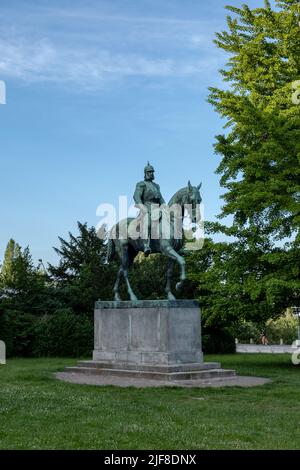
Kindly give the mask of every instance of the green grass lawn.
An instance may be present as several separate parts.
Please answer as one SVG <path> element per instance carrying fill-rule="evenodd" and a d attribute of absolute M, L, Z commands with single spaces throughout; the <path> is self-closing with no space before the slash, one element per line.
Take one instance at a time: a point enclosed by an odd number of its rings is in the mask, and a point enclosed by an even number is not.
<path fill-rule="evenodd" d="M 78 361 L 69 359 L 19 359 L 9 360 L 6 366 L 0 366 L 0 449 L 166 449 L 300 449 L 300 366 L 293 366 L 289 355 L 236 354 L 225 356 L 206 356 L 206 361 L 221 361 L 223 368 L 235 368 L 239 374 L 269 377 L 274 381 L 267 385 L 251 388 L 236 387 L 213 389 L 154 388 L 148 389 L 122 388 L 110 386 L 102 387 L 65 383 L 54 379 L 53 373 Z"/>

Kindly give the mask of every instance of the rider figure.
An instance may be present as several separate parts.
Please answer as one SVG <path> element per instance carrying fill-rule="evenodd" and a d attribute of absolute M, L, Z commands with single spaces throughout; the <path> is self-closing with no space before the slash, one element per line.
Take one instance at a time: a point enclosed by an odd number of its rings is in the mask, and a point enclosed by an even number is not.
<path fill-rule="evenodd" d="M 159 185 L 153 182 L 154 178 L 154 168 L 148 163 L 144 170 L 144 181 L 138 182 L 136 186 L 135 192 L 133 197 L 135 202 L 135 206 L 141 209 L 140 215 L 143 220 L 147 222 L 147 235 L 146 233 L 147 240 L 145 241 L 144 250 L 145 256 L 148 256 L 151 252 L 150 242 L 151 240 L 151 220 L 153 220 L 153 214 L 151 210 L 151 204 L 161 205 L 166 203 L 165 202 L 161 194 Z"/>

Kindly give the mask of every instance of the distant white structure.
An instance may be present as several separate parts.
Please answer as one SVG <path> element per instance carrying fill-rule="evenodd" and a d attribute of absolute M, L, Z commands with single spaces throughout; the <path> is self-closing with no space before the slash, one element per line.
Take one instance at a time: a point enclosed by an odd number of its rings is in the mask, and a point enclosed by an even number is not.
<path fill-rule="evenodd" d="M 2 363 L 2 365 L 6 364 L 6 347 L 5 342 L 0 340 L 0 366 Z"/>
<path fill-rule="evenodd" d="M 6 85 L 4 81 L 0 80 L 0 104 L 6 104 Z"/>

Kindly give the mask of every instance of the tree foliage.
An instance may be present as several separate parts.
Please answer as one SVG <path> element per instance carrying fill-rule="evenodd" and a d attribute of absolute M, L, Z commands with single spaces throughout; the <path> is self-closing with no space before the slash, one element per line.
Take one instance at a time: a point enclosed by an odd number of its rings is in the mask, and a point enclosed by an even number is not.
<path fill-rule="evenodd" d="M 217 34 L 216 45 L 231 54 L 226 68 L 221 73 L 225 81 L 230 82 L 230 88 L 226 90 L 210 88 L 210 100 L 220 115 L 226 118 L 230 130 L 228 135 L 218 135 L 215 150 L 222 158 L 217 170 L 221 177 L 221 185 L 228 190 L 224 195 L 223 217 L 232 213 L 235 219 L 231 233 L 239 234 L 246 226 L 258 226 L 261 233 L 280 239 L 290 236 L 294 233 L 298 242 L 300 217 L 299 209 L 300 195 L 300 106 L 292 102 L 292 87 L 294 82 L 300 78 L 300 9 L 298 1 L 290 2 L 279 2 L 287 8 L 272 11 L 269 2 L 265 2 L 265 7 L 251 10 L 245 5 L 240 9 L 228 7 L 236 16 L 227 18 L 229 31 Z"/>
<path fill-rule="evenodd" d="M 276 1 L 276 9 L 267 0 L 261 8 L 251 9 L 245 4 L 241 8 L 227 7 L 231 14 L 227 19 L 228 30 L 217 34 L 216 45 L 229 54 L 228 63 L 221 73 L 225 82 L 230 83 L 226 89 L 211 88 L 209 100 L 218 112 L 226 121 L 227 133 L 217 136 L 215 151 L 221 158 L 217 171 L 220 176 L 220 184 L 226 190 L 223 196 L 224 202 L 220 218 L 232 217 L 233 221 L 230 226 L 221 223 L 209 224 L 209 230 L 234 237 L 234 241 L 225 248 L 226 254 L 222 254 L 223 260 L 217 258 L 209 276 L 227 275 L 222 285 L 231 299 L 239 298 L 240 306 L 234 306 L 240 311 L 248 308 L 250 299 L 256 311 L 261 310 L 261 315 L 277 315 L 290 305 L 300 303 L 300 255 L 299 251 L 300 235 L 300 105 L 292 99 L 294 82 L 300 78 L 300 11 L 299 0 Z M 220 310 L 224 301 L 220 295 Z"/>
<path fill-rule="evenodd" d="M 14 240 L 10 240 L 5 251 L 4 262 L 1 268 L 0 275 L 0 292 L 1 298 L 0 309 L 10 309 L 29 312 L 33 314 L 39 314 L 45 310 L 48 297 L 46 294 L 46 279 L 45 275 L 38 271 L 34 266 L 30 252 L 28 247 L 23 250 Z"/>
<path fill-rule="evenodd" d="M 69 241 L 59 237 L 60 243 L 60 248 L 54 248 L 59 257 L 58 266 L 49 265 L 49 271 L 51 279 L 56 286 L 57 293 L 62 302 L 73 309 L 74 313 L 88 312 L 92 315 L 95 301 L 99 299 L 112 299 L 113 293 L 113 286 L 116 269 L 114 265 L 106 265 L 106 258 L 107 246 L 104 240 L 99 238 L 94 227 L 89 227 L 85 224 L 78 222 L 78 235 L 69 234 Z"/>

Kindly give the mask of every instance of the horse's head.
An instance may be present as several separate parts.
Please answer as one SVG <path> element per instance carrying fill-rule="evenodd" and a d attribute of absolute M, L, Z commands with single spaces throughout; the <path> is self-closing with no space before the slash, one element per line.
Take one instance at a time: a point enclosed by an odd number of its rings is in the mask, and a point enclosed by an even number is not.
<path fill-rule="evenodd" d="M 182 221 L 186 213 L 188 214 L 191 220 L 192 224 L 196 224 L 200 222 L 201 218 L 200 207 L 202 200 L 200 193 L 201 183 L 197 186 L 193 186 L 188 180 L 188 186 L 183 188 L 176 192 L 169 202 L 169 206 L 173 211 L 175 215 L 175 220 Z"/>
<path fill-rule="evenodd" d="M 200 193 L 200 189 L 202 185 L 202 183 L 201 183 L 197 186 L 192 186 L 189 180 L 188 182 L 186 199 L 185 203 L 189 214 L 191 218 L 192 223 L 196 223 L 200 221 L 201 217 L 200 212 L 200 205 L 202 201 L 202 199 Z"/>

